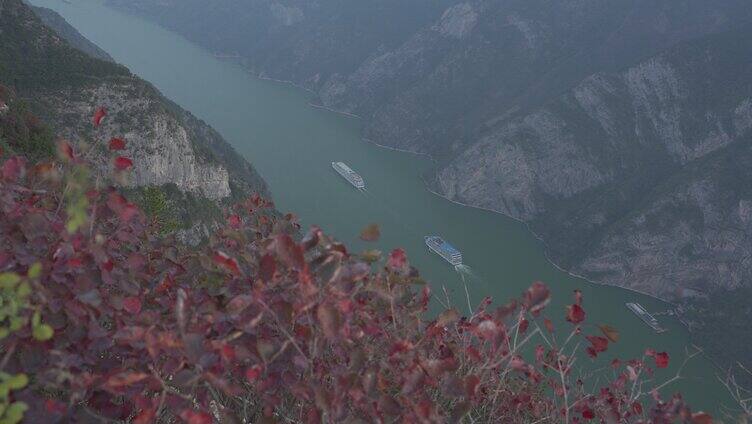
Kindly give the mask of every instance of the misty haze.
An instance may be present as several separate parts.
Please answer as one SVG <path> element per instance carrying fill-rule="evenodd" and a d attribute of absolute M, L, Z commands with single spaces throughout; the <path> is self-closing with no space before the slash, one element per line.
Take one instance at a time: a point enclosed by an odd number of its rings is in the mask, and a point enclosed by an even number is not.
<path fill-rule="evenodd" d="M 752 149 L 752 2 L 739 0 L 0 0 L 0 423 L 373 423 L 748 423 L 752 418 Z"/>

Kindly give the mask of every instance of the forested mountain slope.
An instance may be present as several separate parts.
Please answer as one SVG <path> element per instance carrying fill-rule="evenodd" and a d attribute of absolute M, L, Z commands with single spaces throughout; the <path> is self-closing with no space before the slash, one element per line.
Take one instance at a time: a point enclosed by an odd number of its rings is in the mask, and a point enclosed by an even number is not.
<path fill-rule="evenodd" d="M 11 109 L 24 108 L 50 126 L 50 134 L 73 141 L 77 150 L 91 159 L 103 170 L 112 167 L 106 144 L 111 138 L 121 138 L 127 143 L 123 154 L 133 160 L 134 167 L 125 186 L 131 188 L 160 188 L 175 211 L 171 219 L 175 220 L 178 228 L 186 229 L 194 227 L 194 221 L 209 222 L 218 215 L 218 202 L 258 192 L 268 195 L 266 185 L 253 168 L 228 145 L 219 134 L 204 123 L 162 96 L 153 86 L 130 73 L 125 67 L 92 57 L 70 46 L 66 38 L 77 44 L 84 38 L 51 11 L 43 11 L 46 21 L 51 19 L 60 35 L 46 26 L 27 5 L 18 0 L 1 0 L 0 6 L 0 82 Z M 14 132 L 4 131 L 2 142 L 7 148 L 24 153 L 26 147 Z M 101 106 L 108 114 L 98 127 L 93 126 L 91 118 Z"/>
<path fill-rule="evenodd" d="M 499 123 L 438 173 L 436 183 L 452 199 L 496 210 L 529 222 L 535 231 L 543 235 L 557 261 L 578 273 L 603 281 L 660 295 L 665 298 L 678 298 L 678 289 L 689 288 L 707 292 L 718 286 L 734 287 L 748 282 L 752 276 L 752 167 L 752 31 L 749 27 L 682 44 L 618 73 L 601 73 L 588 76 L 565 94 L 526 115 Z"/>
<path fill-rule="evenodd" d="M 81 51 L 94 58 L 112 62 L 114 61 L 111 56 L 96 45 L 81 35 L 76 29 L 69 25 L 67 21 L 55 11 L 47 8 L 30 6 L 35 14 L 41 19 L 43 23 L 54 31 L 71 46 Z"/>

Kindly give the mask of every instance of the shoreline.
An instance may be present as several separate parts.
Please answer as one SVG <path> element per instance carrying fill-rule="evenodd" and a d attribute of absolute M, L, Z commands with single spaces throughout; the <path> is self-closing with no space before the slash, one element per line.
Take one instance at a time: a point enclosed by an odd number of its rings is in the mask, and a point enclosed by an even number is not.
<path fill-rule="evenodd" d="M 424 175 L 419 176 L 423 183 L 424 189 L 433 195 L 457 205 L 495 214 L 515 221 L 523 225 L 528 232 L 541 244 L 545 260 L 556 269 L 565 274 L 599 287 L 615 287 L 630 293 L 645 296 L 676 308 L 677 304 L 649 293 L 626 287 L 596 281 L 564 269 L 551 258 L 546 241 L 530 227 L 529 223 L 517 218 L 496 210 L 467 204 L 450 198 L 432 189 Z M 311 89 L 288 80 L 282 80 L 264 76 L 245 67 L 240 62 L 232 61 L 251 76 L 260 80 L 288 86 L 301 90 L 312 96 L 307 103 L 309 107 L 323 110 L 350 118 L 354 118 L 363 121 L 363 117 L 355 114 L 331 108 L 317 102 L 318 94 Z M 411 151 L 381 144 L 366 137 L 361 134 L 361 141 L 383 149 L 427 158 L 434 165 L 439 164 L 429 153 Z M 702 348 L 696 345 L 692 339 L 692 332 L 679 317 L 674 318 L 687 333 L 687 341 L 688 345 L 699 348 L 701 357 L 705 358 L 717 370 L 723 372 L 723 368 Z M 220 59 L 218 60 L 233 61 L 230 59 Z"/>
<path fill-rule="evenodd" d="M 603 287 L 612 287 L 645 296 L 669 305 L 676 307 L 674 303 L 656 296 L 652 294 L 635 289 L 622 286 L 595 281 L 585 276 L 566 270 L 559 265 L 550 257 L 545 240 L 531 229 L 529 223 L 505 213 L 488 208 L 471 205 L 452 199 L 430 188 L 424 177 L 423 179 L 425 189 L 432 194 L 454 204 L 465 207 L 479 210 L 499 215 L 517 222 L 523 225 L 526 229 L 537 241 L 543 245 L 543 253 L 546 261 L 559 271 L 573 277 L 584 281 L 591 284 Z"/>
<path fill-rule="evenodd" d="M 595 281 L 587 277 L 570 271 L 563 268 L 551 258 L 546 241 L 530 227 L 529 223 L 500 211 L 464 203 L 450 198 L 432 189 L 425 177 L 421 175 L 421 179 L 425 190 L 434 195 L 454 204 L 495 214 L 511 219 L 523 225 L 526 229 L 543 247 L 543 254 L 546 261 L 559 271 L 573 277 L 594 285 L 604 287 L 614 287 L 654 299 L 675 308 L 678 304 L 643 291 L 618 285 Z M 245 67 L 240 63 L 232 58 L 217 58 L 221 60 L 230 61 L 238 65 L 250 75 L 261 80 L 289 86 L 308 93 L 313 96 L 307 103 L 310 107 L 323 110 L 350 118 L 365 120 L 360 115 L 338 110 L 318 103 L 318 94 L 313 90 L 289 80 L 283 80 L 261 75 L 260 73 Z M 382 144 L 361 135 L 362 141 L 387 150 L 425 157 L 435 165 L 439 164 L 434 157 L 427 153 L 408 150 Z M 685 330 L 690 331 L 680 320 L 676 319 Z"/>
<path fill-rule="evenodd" d="M 424 188 L 428 192 L 447 201 L 457 205 L 496 214 L 515 221 L 523 225 L 526 229 L 543 247 L 543 254 L 546 261 L 558 270 L 570 276 L 601 287 L 615 287 L 629 292 L 638 294 L 662 302 L 675 308 L 678 305 L 671 301 L 643 291 L 618 285 L 610 284 L 596 281 L 563 268 L 551 258 L 546 241 L 530 227 L 529 223 L 500 211 L 484 207 L 467 204 L 450 198 L 431 188 L 425 176 L 421 176 Z M 429 154 L 384 145 L 361 135 L 361 140 L 365 142 L 381 148 L 393 151 L 428 158 L 435 166 L 438 162 Z M 261 80 L 288 85 L 297 89 L 301 89 L 317 97 L 315 92 L 292 81 L 282 80 L 256 75 L 250 69 L 248 72 Z M 308 106 L 351 118 L 363 120 L 361 116 L 351 113 L 334 109 L 318 103 L 312 100 L 308 102 Z M 689 332 L 689 329 L 677 319 L 682 326 Z"/>

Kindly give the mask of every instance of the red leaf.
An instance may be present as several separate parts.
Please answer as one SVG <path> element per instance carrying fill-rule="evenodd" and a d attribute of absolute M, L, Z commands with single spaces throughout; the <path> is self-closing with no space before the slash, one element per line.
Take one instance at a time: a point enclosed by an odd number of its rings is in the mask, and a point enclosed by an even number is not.
<path fill-rule="evenodd" d="M 240 216 L 233 214 L 228 217 L 228 223 L 232 228 L 236 229 L 240 228 L 242 222 Z"/>
<path fill-rule="evenodd" d="M 541 345 L 537 345 L 536 348 L 535 353 L 536 361 L 540 363 L 544 361 L 545 350 L 543 346 Z"/>
<path fill-rule="evenodd" d="M 669 354 L 666 352 L 660 352 L 655 354 L 654 358 L 656 367 L 659 368 L 667 368 L 669 364 Z"/>
<path fill-rule="evenodd" d="M 271 255 L 267 254 L 261 258 L 259 268 L 259 276 L 264 282 L 268 282 L 272 280 L 276 271 L 276 261 Z"/>
<path fill-rule="evenodd" d="M 133 315 L 136 315 L 140 313 L 142 306 L 140 299 L 136 297 L 128 297 L 123 300 L 123 309 L 127 312 Z"/>
<path fill-rule="evenodd" d="M 129 169 L 133 167 L 133 162 L 132 160 L 128 158 L 123 156 L 118 156 L 120 157 L 115 158 L 114 163 L 115 168 L 119 171 L 124 171 Z"/>
<path fill-rule="evenodd" d="M 550 298 L 550 292 L 547 286 L 541 282 L 534 282 L 531 286 L 525 293 L 525 306 L 533 315 L 537 315 L 549 302 Z"/>
<path fill-rule="evenodd" d="M 93 123 L 95 127 L 98 127 L 103 119 L 107 114 L 107 110 L 103 107 L 99 107 L 96 111 L 93 117 Z"/>
<path fill-rule="evenodd" d="M 553 333 L 554 332 L 554 328 L 553 324 L 551 320 L 547 318 L 545 318 L 544 321 L 544 325 L 549 333 Z"/>
<path fill-rule="evenodd" d="M 212 420 L 211 415 L 205 412 L 201 411 L 195 411 L 187 409 L 180 413 L 180 418 L 188 424 L 212 424 Z"/>
<path fill-rule="evenodd" d="M 567 313 L 566 320 L 574 324 L 578 324 L 585 320 L 585 312 L 580 305 L 574 304 L 567 307 Z"/>
<path fill-rule="evenodd" d="M 593 357 L 597 356 L 597 353 L 604 352 L 608 349 L 608 339 L 604 337 L 596 336 L 587 336 L 586 339 L 590 341 L 592 350 L 588 351 Z"/>
<path fill-rule="evenodd" d="M 585 407 L 582 411 L 582 417 L 587 420 L 590 420 L 596 417 L 593 411 L 589 407 Z"/>
<path fill-rule="evenodd" d="M 221 251 L 216 251 L 212 258 L 216 264 L 228 270 L 237 275 L 240 274 L 240 270 L 237 261 Z"/>
<path fill-rule="evenodd" d="M 174 285 L 174 280 L 171 275 L 168 274 L 164 276 L 164 277 L 154 290 L 158 293 L 165 293 L 169 291 Z"/>
<path fill-rule="evenodd" d="M 47 399 L 44 403 L 44 407 L 47 412 L 51 414 L 57 414 L 62 415 L 67 411 L 67 407 L 65 403 L 61 402 L 51 399 Z"/>
<path fill-rule="evenodd" d="M 585 337 L 590 341 L 593 348 L 600 352 L 606 351 L 608 347 L 608 343 L 609 343 L 608 339 L 603 337 L 597 336 L 587 336 L 589 337 Z"/>
<path fill-rule="evenodd" d="M 708 414 L 703 412 L 700 412 L 692 414 L 692 418 L 691 423 L 694 424 L 713 424 L 713 420 L 711 416 Z"/>
<path fill-rule="evenodd" d="M 223 344 L 220 350 L 220 356 L 227 362 L 232 362 L 236 359 L 236 354 L 235 350 L 232 345 L 228 344 Z"/>
<path fill-rule="evenodd" d="M 138 207 L 132 203 L 127 203 L 119 212 L 119 216 L 120 220 L 124 222 L 128 222 L 134 217 L 138 215 L 139 211 Z"/>
<path fill-rule="evenodd" d="M 75 153 L 73 148 L 71 144 L 66 140 L 60 140 L 57 144 L 58 151 L 58 155 L 63 159 L 69 161 L 75 161 Z"/>
<path fill-rule="evenodd" d="M 632 410 L 634 414 L 638 415 L 642 415 L 643 411 L 643 409 L 642 405 L 638 402 L 634 402 L 632 405 Z"/>
<path fill-rule="evenodd" d="M 145 373 L 135 372 L 123 372 L 111 376 L 104 384 L 104 389 L 112 392 L 117 393 L 133 385 L 141 382 L 149 377 L 149 375 Z"/>
<path fill-rule="evenodd" d="M 254 365 L 246 370 L 245 375 L 246 379 L 251 383 L 256 381 L 261 375 L 263 370 L 262 366 L 258 365 Z"/>
<path fill-rule="evenodd" d="M 312 226 L 304 237 L 301 243 L 306 251 L 311 249 L 316 246 L 319 242 L 322 234 L 322 230 L 316 226 Z"/>
<path fill-rule="evenodd" d="M 109 150 L 113 151 L 117 151 L 124 150 L 126 147 L 126 141 L 120 138 L 112 138 L 109 143 Z"/>
<path fill-rule="evenodd" d="M 339 311 L 330 304 L 324 303 L 326 304 L 320 304 L 317 310 L 317 317 L 322 326 L 325 336 L 330 339 L 335 339 L 337 336 L 340 329 L 341 321 Z"/>
<path fill-rule="evenodd" d="M 146 408 L 139 413 L 133 420 L 133 424 L 149 424 L 154 422 L 156 417 L 156 408 Z"/>
<path fill-rule="evenodd" d="M 528 328 L 529 327 L 529 323 L 527 319 L 523 318 L 519 321 L 518 331 L 520 334 L 524 334 Z"/>
<path fill-rule="evenodd" d="M 108 195 L 107 205 L 119 218 L 123 223 L 127 223 L 134 217 L 138 215 L 139 211 L 138 207 L 134 204 L 127 201 L 123 196 L 116 192 L 113 192 Z"/>
<path fill-rule="evenodd" d="M 2 169 L 2 175 L 3 179 L 13 182 L 15 182 L 22 178 L 26 172 L 26 163 L 25 159 L 19 156 L 16 156 L 9 159 L 3 164 Z"/>
<path fill-rule="evenodd" d="M 275 237 L 275 245 L 277 254 L 288 267 L 298 270 L 304 269 L 305 265 L 305 260 L 303 250 L 288 234 L 282 234 Z"/>
<path fill-rule="evenodd" d="M 480 383 L 480 378 L 475 375 L 469 375 L 465 380 L 465 388 L 467 397 L 472 398 L 477 394 Z"/>
<path fill-rule="evenodd" d="M 393 270 L 397 271 L 406 269 L 407 263 L 407 257 L 404 249 L 398 248 L 392 251 L 389 257 L 388 262 L 388 267 Z"/>

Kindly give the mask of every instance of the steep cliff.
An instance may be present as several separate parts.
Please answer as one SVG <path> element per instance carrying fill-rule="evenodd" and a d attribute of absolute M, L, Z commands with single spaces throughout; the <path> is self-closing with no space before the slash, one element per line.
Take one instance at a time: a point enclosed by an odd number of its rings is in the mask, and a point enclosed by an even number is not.
<path fill-rule="evenodd" d="M 596 280 L 649 292 L 667 298 L 678 298 L 681 288 L 707 292 L 718 286 L 733 287 L 751 281 L 752 229 L 749 218 L 752 147 L 752 29 L 747 28 L 688 42 L 618 73 L 596 74 L 585 79 L 567 93 L 524 116 L 501 122 L 438 172 L 436 185 L 452 199 L 505 213 L 530 223 L 547 243 L 556 262 Z"/>
<path fill-rule="evenodd" d="M 47 11 L 45 20 L 52 19 L 59 34 L 51 30 L 21 0 L 0 0 L 0 83 L 12 89 L 18 101 L 28 104 L 28 108 L 50 125 L 55 134 L 73 141 L 79 150 L 101 168 L 112 167 L 106 145 L 111 138 L 118 137 L 126 141 L 126 149 L 123 154 L 133 159 L 134 168 L 124 185 L 129 188 L 175 186 L 182 195 L 219 202 L 254 192 L 269 195 L 266 185 L 251 166 L 241 157 L 213 130 L 204 123 L 166 99 L 151 85 L 133 75 L 123 66 L 91 57 L 69 45 L 66 39 L 78 44 L 83 37 L 57 17 L 51 18 Z M 91 117 L 100 106 L 107 110 L 107 116 L 97 128 L 91 125 Z M 190 211 L 182 211 L 181 218 L 189 229 L 194 223 Z"/>

